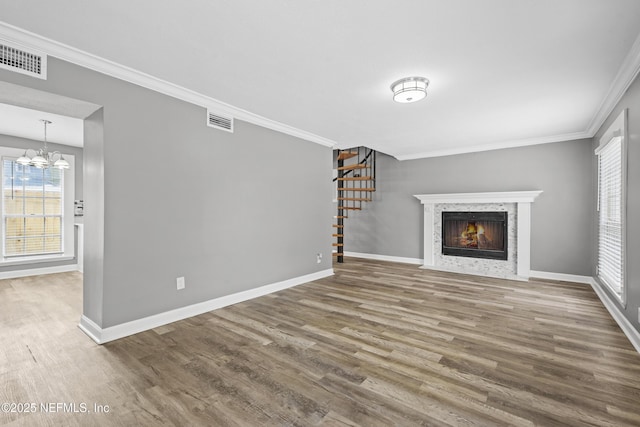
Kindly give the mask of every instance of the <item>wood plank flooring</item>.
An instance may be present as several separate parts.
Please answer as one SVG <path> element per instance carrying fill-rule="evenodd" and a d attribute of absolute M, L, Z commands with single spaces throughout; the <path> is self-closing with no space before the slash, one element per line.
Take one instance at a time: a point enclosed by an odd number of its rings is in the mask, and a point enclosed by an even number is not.
<path fill-rule="evenodd" d="M 98 346 L 76 328 L 81 312 L 81 274 L 69 273 L 0 281 L 0 403 L 37 404 L 34 413 L 0 412 L 0 425 L 129 426 L 385 426 L 444 425 L 640 426 L 640 358 L 588 285 L 548 281 L 517 282 L 420 270 L 415 266 L 347 258 L 344 264 L 334 266 L 337 275 Z M 95 403 L 104 410 L 96 414 Z"/>

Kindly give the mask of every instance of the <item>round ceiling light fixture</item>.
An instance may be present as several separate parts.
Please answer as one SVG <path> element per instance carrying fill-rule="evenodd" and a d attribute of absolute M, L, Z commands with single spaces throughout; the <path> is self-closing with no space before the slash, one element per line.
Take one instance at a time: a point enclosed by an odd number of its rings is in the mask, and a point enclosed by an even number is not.
<path fill-rule="evenodd" d="M 391 89 L 394 95 L 393 96 L 394 101 L 401 103 L 410 103 L 419 101 L 427 96 L 427 88 L 429 84 L 429 79 L 422 77 L 406 77 L 395 82 L 391 85 Z"/>

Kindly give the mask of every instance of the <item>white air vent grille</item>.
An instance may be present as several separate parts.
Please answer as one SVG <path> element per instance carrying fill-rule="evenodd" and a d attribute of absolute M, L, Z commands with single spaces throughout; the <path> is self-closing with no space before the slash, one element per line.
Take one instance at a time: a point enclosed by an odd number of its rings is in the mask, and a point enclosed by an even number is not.
<path fill-rule="evenodd" d="M 234 121 L 232 117 L 226 117 L 215 114 L 208 110 L 207 113 L 207 125 L 221 130 L 227 131 L 233 133 L 233 123 Z"/>
<path fill-rule="evenodd" d="M 46 55 L 32 51 L 29 51 L 12 46 L 0 41 L 0 67 L 9 70 L 39 78 L 46 79 Z"/>

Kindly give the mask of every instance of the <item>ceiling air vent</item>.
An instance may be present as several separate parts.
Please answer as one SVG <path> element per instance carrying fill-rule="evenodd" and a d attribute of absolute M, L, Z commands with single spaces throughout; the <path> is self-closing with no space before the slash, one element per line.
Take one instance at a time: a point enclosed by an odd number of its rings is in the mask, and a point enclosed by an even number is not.
<path fill-rule="evenodd" d="M 46 66 L 47 58 L 44 54 L 34 51 L 30 51 L 10 45 L 0 40 L 0 68 L 9 70 L 39 78 L 46 79 Z"/>
<path fill-rule="evenodd" d="M 215 114 L 208 110 L 207 111 L 207 125 L 218 129 L 233 133 L 233 117 L 226 117 Z"/>

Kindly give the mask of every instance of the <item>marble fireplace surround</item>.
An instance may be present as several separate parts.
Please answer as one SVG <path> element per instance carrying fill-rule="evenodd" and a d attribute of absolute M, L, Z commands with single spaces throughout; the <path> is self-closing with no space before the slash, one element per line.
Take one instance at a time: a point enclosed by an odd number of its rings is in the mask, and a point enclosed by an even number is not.
<path fill-rule="evenodd" d="M 531 204 L 543 191 L 514 191 L 506 192 L 431 194 L 414 195 L 424 205 L 424 263 L 422 268 L 452 271 L 458 271 L 462 273 L 528 280 L 530 273 L 531 216 Z M 505 261 L 469 258 L 475 267 L 466 268 L 462 257 L 452 257 L 446 256 L 446 260 L 453 260 L 448 265 L 444 263 L 440 244 L 441 222 L 440 218 L 442 210 L 457 210 L 465 211 L 474 210 L 503 210 L 509 212 L 509 260 Z M 460 205 L 458 209 L 454 205 Z"/>

